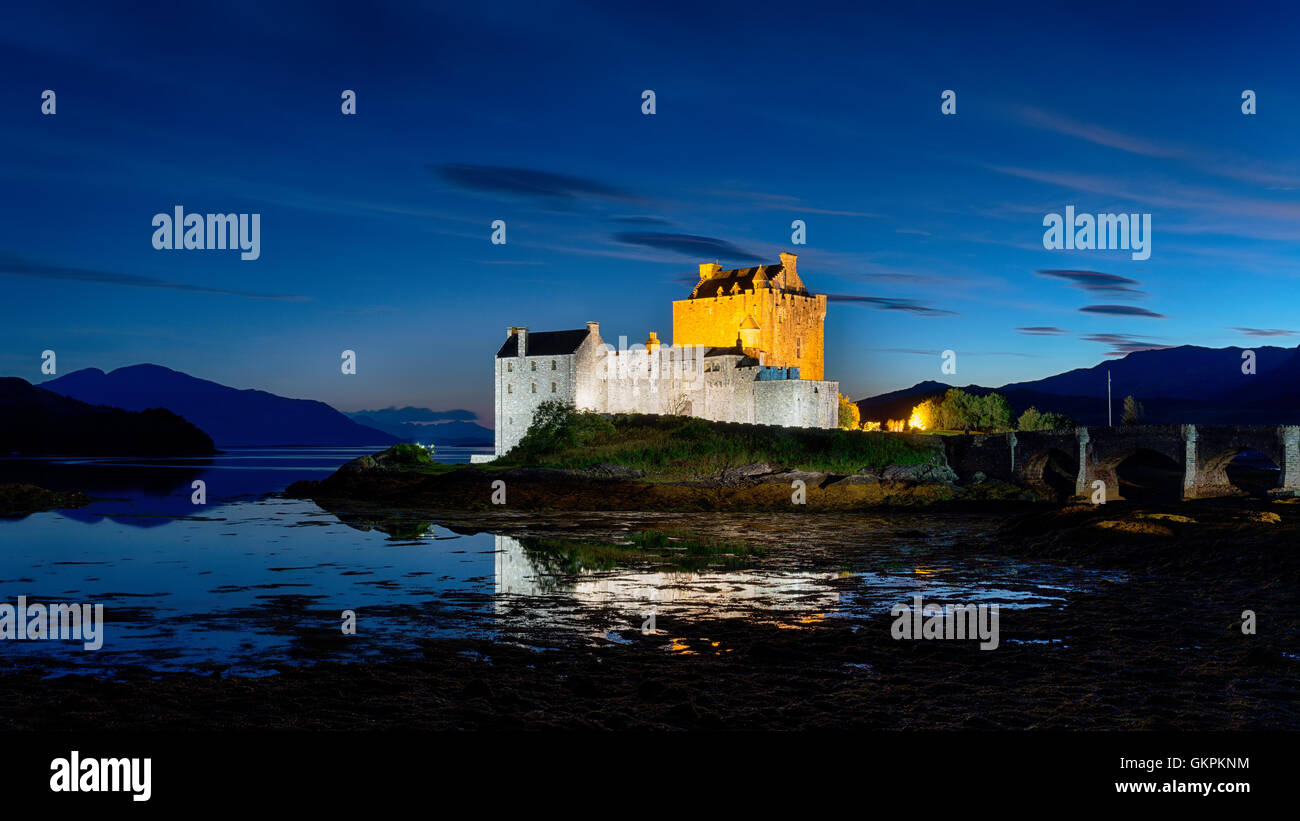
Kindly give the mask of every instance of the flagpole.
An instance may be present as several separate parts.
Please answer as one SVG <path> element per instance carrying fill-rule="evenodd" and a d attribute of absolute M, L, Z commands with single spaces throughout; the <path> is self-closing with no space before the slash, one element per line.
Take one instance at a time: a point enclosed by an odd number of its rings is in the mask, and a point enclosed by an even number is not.
<path fill-rule="evenodd" d="M 1108 407 L 1108 427 L 1113 425 L 1112 407 L 1111 386 L 1111 378 L 1109 368 L 1107 374 Z"/>

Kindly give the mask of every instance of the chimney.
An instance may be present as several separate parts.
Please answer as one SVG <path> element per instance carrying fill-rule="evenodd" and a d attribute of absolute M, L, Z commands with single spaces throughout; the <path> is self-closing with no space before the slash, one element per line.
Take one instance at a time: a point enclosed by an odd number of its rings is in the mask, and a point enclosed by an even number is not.
<path fill-rule="evenodd" d="M 515 327 L 513 326 L 508 328 L 509 335 L 518 335 L 517 354 L 520 358 L 526 356 L 526 347 L 528 330 L 526 326 Z"/>
<path fill-rule="evenodd" d="M 699 270 L 700 280 L 704 281 L 709 279 L 716 275 L 721 269 L 721 265 L 716 263 L 699 264 Z"/>
<path fill-rule="evenodd" d="M 797 268 L 796 270 L 797 256 L 794 254 L 782 252 L 779 256 L 784 270 L 790 274 L 797 276 Z"/>
<path fill-rule="evenodd" d="M 596 342 L 600 342 L 599 326 L 599 322 L 595 321 L 588 321 L 586 324 L 589 334 L 595 337 Z"/>

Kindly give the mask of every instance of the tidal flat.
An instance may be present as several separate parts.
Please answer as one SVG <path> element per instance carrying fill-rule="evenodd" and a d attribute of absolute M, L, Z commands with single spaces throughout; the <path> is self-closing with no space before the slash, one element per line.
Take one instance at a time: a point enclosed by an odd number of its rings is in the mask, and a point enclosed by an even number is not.
<path fill-rule="evenodd" d="M 1297 651 L 1300 505 L 1282 501 L 1218 500 L 1169 506 L 1000 504 L 976 512 L 938 507 L 860 513 L 446 513 L 369 505 L 329 507 L 277 497 L 249 503 L 255 521 L 242 521 L 238 504 L 224 508 L 221 522 L 181 522 L 193 543 L 222 531 L 241 549 L 224 551 L 226 580 L 161 619 L 162 599 L 132 601 L 143 630 L 130 665 L 51 658 L 6 665 L 0 726 L 16 729 L 787 729 L 820 728 L 936 729 L 1300 729 L 1300 655 Z M 981 650 L 977 641 L 895 640 L 889 608 L 920 594 L 927 602 L 1000 605 L 998 649 Z M 187 623 L 242 639 L 199 652 L 184 645 Z M 176 559 L 175 573 L 212 576 L 212 553 L 204 549 Z M 357 613 L 358 635 L 340 635 L 338 612 L 350 600 Z M 272 577 L 289 590 L 255 589 Z M 248 597 L 227 607 L 222 596 Z"/>

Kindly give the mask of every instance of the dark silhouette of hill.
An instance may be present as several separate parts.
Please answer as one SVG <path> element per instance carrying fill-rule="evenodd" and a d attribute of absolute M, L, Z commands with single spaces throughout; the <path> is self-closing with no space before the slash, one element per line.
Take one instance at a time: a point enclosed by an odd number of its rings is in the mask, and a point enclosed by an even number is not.
<path fill-rule="evenodd" d="M 160 408 L 148 408 L 136 412 L 79 401 L 33 385 L 20 378 L 0 378 L 0 455 L 123 455 L 138 456 L 207 455 L 215 453 L 214 441 L 203 431 L 171 411 Z"/>
<path fill-rule="evenodd" d="M 44 382 L 41 387 L 81 401 L 133 410 L 149 407 L 165 408 L 188 419 L 209 434 L 221 447 L 291 445 L 351 446 L 390 445 L 400 440 L 395 436 L 360 425 L 321 401 L 284 398 L 265 391 L 236 389 L 156 365 L 142 364 L 117 369 L 107 373 L 90 367 Z"/>
<path fill-rule="evenodd" d="M 1083 425 L 1107 424 L 1107 370 L 1110 374 L 1115 425 L 1119 423 L 1123 398 L 1131 394 L 1145 406 L 1144 421 L 1153 423 L 1232 424 L 1300 424 L 1300 348 L 1255 347 L 1255 374 L 1243 374 L 1243 347 L 1213 348 L 1182 346 L 1173 348 L 1133 352 L 1122 358 L 1028 382 L 1011 383 L 997 388 L 970 385 L 957 387 L 980 396 L 995 391 L 1006 398 L 1017 415 L 1032 405 L 1042 411 L 1064 413 Z M 863 399 L 857 403 L 863 420 L 907 419 L 913 406 L 928 397 L 940 397 L 951 385 L 927 380 L 909 388 Z"/>

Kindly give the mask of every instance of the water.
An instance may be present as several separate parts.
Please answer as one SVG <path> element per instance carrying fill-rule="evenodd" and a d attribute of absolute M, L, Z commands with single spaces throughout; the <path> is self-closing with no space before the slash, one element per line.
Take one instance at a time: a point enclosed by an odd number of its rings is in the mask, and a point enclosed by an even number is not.
<path fill-rule="evenodd" d="M 985 526 L 975 521 L 910 514 L 821 518 L 817 527 L 789 516 L 666 514 L 510 518 L 493 532 L 463 534 L 410 514 L 337 516 L 308 501 L 272 495 L 298 479 L 322 478 L 366 449 L 242 449 L 206 459 L 138 460 L 110 459 L 0 460 L 0 482 L 29 481 L 56 489 L 80 489 L 97 499 L 88 507 L 0 521 L 0 601 L 103 603 L 106 619 L 104 648 L 90 653 L 74 642 L 4 641 L 2 665 L 39 667 L 49 674 L 202 671 L 254 676 L 325 658 L 364 659 L 416 653 L 422 641 L 439 637 L 482 638 L 544 648 L 567 642 L 623 642 L 645 626 L 651 613 L 668 650 L 700 620 L 736 617 L 800 628 L 838 618 L 860 623 L 919 593 L 929 602 L 998 603 L 1005 609 L 1067 606 L 1071 592 L 1105 583 L 1108 579 L 1081 571 L 974 556 L 943 558 L 942 547 Z M 629 533 L 653 527 L 714 534 L 763 546 L 765 554 L 736 566 L 683 567 L 662 559 L 586 567 L 562 564 L 539 538 L 562 536 L 576 542 L 606 545 L 625 543 Z M 357 636 L 344 636 L 339 627 L 345 610 L 356 613 Z M 208 505 L 191 504 L 194 480 L 207 483 Z M 447 449 L 438 458 L 465 462 L 478 449 Z"/>

